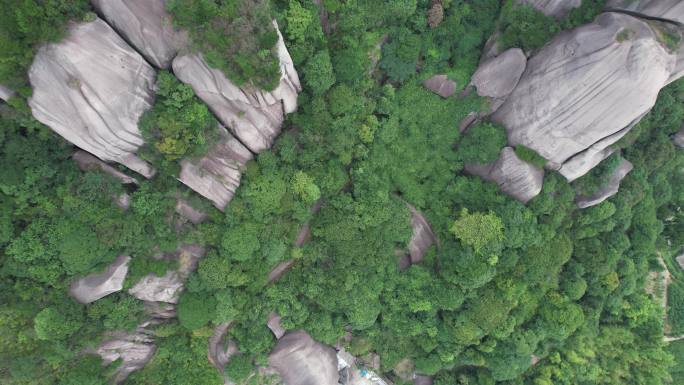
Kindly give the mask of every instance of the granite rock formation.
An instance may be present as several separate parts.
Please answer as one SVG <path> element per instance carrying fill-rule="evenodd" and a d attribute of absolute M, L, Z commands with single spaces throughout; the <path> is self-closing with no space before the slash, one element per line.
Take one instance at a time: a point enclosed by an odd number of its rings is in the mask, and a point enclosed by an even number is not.
<path fill-rule="evenodd" d="M 192 189 L 213 202 L 218 209 L 223 210 L 234 194 L 240 183 L 241 175 L 247 162 L 252 159 L 253 155 L 245 146 L 227 132 L 224 128 L 220 127 L 222 137 L 219 143 L 215 146 L 202 158 L 195 160 L 186 159 L 181 162 L 181 170 L 178 179 Z"/>
<path fill-rule="evenodd" d="M 518 48 L 511 48 L 496 56 L 485 59 L 479 66 L 471 79 L 471 85 L 475 87 L 478 95 L 491 98 L 491 111 L 495 111 L 505 100 L 515 88 L 519 81 L 526 67 L 527 59 L 522 50 Z"/>
<path fill-rule="evenodd" d="M 178 269 L 168 271 L 164 276 L 160 277 L 152 273 L 144 277 L 131 288 L 127 292 L 137 298 L 144 301 L 156 302 L 177 303 L 184 286 L 185 279 L 196 267 L 198 260 L 203 256 L 205 251 L 202 247 L 191 245 L 186 245 L 181 247 L 174 257 L 178 259 Z"/>
<path fill-rule="evenodd" d="M 619 140 L 654 104 L 659 91 L 668 81 L 675 67 L 676 58 L 659 41 L 654 30 L 644 21 L 620 13 L 607 13 L 598 17 L 594 23 L 560 34 L 528 61 L 527 67 L 515 89 L 500 108 L 492 115 L 492 119 L 506 127 L 510 145 L 522 144 L 534 150 L 553 164 L 559 165 L 562 171 L 565 164 L 589 149 L 600 151 Z M 573 178 L 580 176 L 583 172 L 572 172 Z"/>
<path fill-rule="evenodd" d="M 681 148 L 684 148 L 684 125 L 673 137 L 673 141 L 675 145 Z"/>
<path fill-rule="evenodd" d="M 94 351 L 102 357 L 103 365 L 107 365 L 121 358 L 121 364 L 117 367 L 113 377 L 115 383 L 123 382 L 131 372 L 141 369 L 151 359 L 155 352 L 156 348 L 153 343 L 150 333 L 142 325 L 133 333 L 113 333 L 110 338 L 98 346 Z"/>
<path fill-rule="evenodd" d="M 152 64 L 158 68 L 169 68 L 173 59 L 176 55 L 178 46 L 181 44 L 182 36 L 174 30 L 171 18 L 165 9 L 165 0 L 90 0 L 94 7 L 101 16 L 123 37 L 132 45 Z"/>
<path fill-rule="evenodd" d="M 14 91 L 9 88 L 2 85 L 0 85 L 0 100 L 7 101 L 14 95 Z"/>
<path fill-rule="evenodd" d="M 606 3 L 606 8 L 609 9 L 622 10 L 634 12 L 650 17 L 655 17 L 675 21 L 673 22 L 684 23 L 684 3 L 680 0 L 608 0 Z"/>
<path fill-rule="evenodd" d="M 578 8 L 581 4 L 582 0 L 515 0 L 519 4 L 530 5 L 541 12 L 549 16 L 560 18 L 568 14 L 573 8 Z"/>
<path fill-rule="evenodd" d="M 542 188 L 544 172 L 543 170 L 519 159 L 515 153 L 514 149 L 510 147 L 504 147 L 501 152 L 499 159 L 492 163 L 484 165 L 476 164 L 466 164 L 465 169 L 468 173 L 482 177 L 482 178 L 496 183 L 502 191 L 522 202 L 526 203 L 540 192 Z"/>
<path fill-rule="evenodd" d="M 587 208 L 599 204 L 614 195 L 618 192 L 620 183 L 624 178 L 633 168 L 632 163 L 625 159 L 623 159 L 603 187 L 589 197 L 579 197 L 577 200 L 577 204 L 579 208 Z"/>
<path fill-rule="evenodd" d="M 453 80 L 448 79 L 447 75 L 435 75 L 423 81 L 423 86 L 434 93 L 444 98 L 447 98 L 451 96 L 455 93 L 457 85 Z"/>
<path fill-rule="evenodd" d="M 97 19 L 91 22 L 73 25 L 62 42 L 45 45 L 39 50 L 29 71 L 29 78 L 34 91 L 28 102 L 36 119 L 45 124 L 70 142 L 103 160 L 118 162 L 147 177 L 154 175 L 151 166 L 136 156 L 135 152 L 144 143 L 136 122 L 144 111 L 149 108 L 154 96 L 153 86 L 155 73 L 152 67 L 111 28 L 103 20 Z"/>
<path fill-rule="evenodd" d="M 179 79 L 192 87 L 198 97 L 203 100 L 219 119 L 231 132 L 238 139 L 251 151 L 256 153 L 269 149 L 279 132 L 285 115 L 295 111 L 297 107 L 297 96 L 302 87 L 292 61 L 279 31 L 278 32 L 277 50 L 281 68 L 281 79 L 279 85 L 271 92 L 260 90 L 248 85 L 239 87 L 230 81 L 220 70 L 211 68 L 200 54 L 190 54 L 177 56 L 173 62 L 173 70 Z"/>
<path fill-rule="evenodd" d="M 269 365 L 279 373 L 285 385 L 337 385 L 339 377 L 337 370 L 338 363 L 335 350 L 314 340 L 304 331 L 288 332 L 280 339 L 268 358 Z"/>
<path fill-rule="evenodd" d="M 93 302 L 108 295 L 122 290 L 124 281 L 128 271 L 128 264 L 131 258 L 123 255 L 117 258 L 109 265 L 105 271 L 101 273 L 91 274 L 76 280 L 71 284 L 69 292 L 71 296 L 79 302 L 85 304 Z"/>
<path fill-rule="evenodd" d="M 421 262 L 428 249 L 433 245 L 437 243 L 437 240 L 428 221 L 427 220 L 424 215 L 413 206 L 409 204 L 407 205 L 411 214 L 411 225 L 413 232 L 413 234 L 409 243 L 409 264 L 416 264 Z"/>

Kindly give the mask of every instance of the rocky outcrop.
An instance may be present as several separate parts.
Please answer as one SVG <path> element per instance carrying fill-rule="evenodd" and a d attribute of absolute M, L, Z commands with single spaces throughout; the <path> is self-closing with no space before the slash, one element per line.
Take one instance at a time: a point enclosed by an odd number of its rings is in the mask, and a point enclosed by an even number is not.
<path fill-rule="evenodd" d="M 216 327 L 208 342 L 208 358 L 211 364 L 215 367 L 222 373 L 226 364 L 229 362 L 231 356 L 238 353 L 239 351 L 236 344 L 233 340 L 228 340 L 226 345 L 226 335 L 231 326 L 231 322 L 223 322 Z"/>
<path fill-rule="evenodd" d="M 411 225 L 413 232 L 413 234 L 409 243 L 409 252 L 410 264 L 420 263 L 428 249 L 433 245 L 438 243 L 429 223 L 423 214 L 412 205 L 408 204 L 408 207 L 411 213 Z"/>
<path fill-rule="evenodd" d="M 455 93 L 457 84 L 453 80 L 448 79 L 447 75 L 435 75 L 423 81 L 423 86 L 434 93 L 444 98 L 447 98 L 451 96 Z"/>
<path fill-rule="evenodd" d="M 179 198 L 175 207 L 175 211 L 184 218 L 194 224 L 198 224 L 202 222 L 207 219 L 208 215 L 192 206 L 188 201 Z"/>
<path fill-rule="evenodd" d="M 223 210 L 234 194 L 240 183 L 241 175 L 247 162 L 253 158 L 252 153 L 236 139 L 229 134 L 224 128 L 220 126 L 221 134 L 220 143 L 212 148 L 206 155 L 199 159 L 195 160 L 186 159 L 181 162 L 181 170 L 178 179 L 192 189 L 213 202 L 218 209 Z"/>
<path fill-rule="evenodd" d="M 221 70 L 211 68 L 200 54 L 189 54 L 176 57 L 173 62 L 173 70 L 179 79 L 192 87 L 198 97 L 203 100 L 219 119 L 247 148 L 256 153 L 269 149 L 280 130 L 285 114 L 293 112 L 297 109 L 297 96 L 302 87 L 291 59 L 278 30 L 279 38 L 277 44 L 277 50 L 281 68 L 281 80 L 275 90 L 269 92 L 257 89 L 249 85 L 239 87 L 226 78 Z"/>
<path fill-rule="evenodd" d="M 582 0 L 516 0 L 516 4 L 526 5 L 530 5 L 541 12 L 549 16 L 560 18 L 568 14 L 573 8 L 578 8 L 581 4 Z"/>
<path fill-rule="evenodd" d="M 153 86 L 155 73 L 152 67 L 113 30 L 103 20 L 97 20 L 72 26 L 62 41 L 44 46 L 39 50 L 29 71 L 29 78 L 34 91 L 28 102 L 35 118 L 49 127 L 70 142 L 103 160 L 118 162 L 147 177 L 154 175 L 151 166 L 136 156 L 135 152 L 144 143 L 136 122 L 144 111 L 149 108 L 154 96 Z"/>
<path fill-rule="evenodd" d="M 515 88 L 519 81 L 526 67 L 527 60 L 525 55 L 521 49 L 517 48 L 512 48 L 503 52 L 497 56 L 490 57 L 482 62 L 472 77 L 470 84 L 476 88 L 478 95 L 490 98 L 490 112 L 496 111 Z"/>
<path fill-rule="evenodd" d="M 608 181 L 605 181 L 605 185 L 592 195 L 587 197 L 580 196 L 577 200 L 577 204 L 579 208 L 587 208 L 599 204 L 614 195 L 618 192 L 620 183 L 624 178 L 633 168 L 632 163 L 625 159 L 622 159 L 622 161 L 618 166 L 610 177 Z"/>
<path fill-rule="evenodd" d="M 98 169 L 107 174 L 119 180 L 123 184 L 138 184 L 139 182 L 134 178 L 129 176 L 104 162 L 88 153 L 84 151 L 76 151 L 72 156 L 72 158 L 77 164 L 82 171 L 89 171 Z"/>
<path fill-rule="evenodd" d="M 433 377 L 431 376 L 417 375 L 414 377 L 413 384 L 416 385 L 432 385 L 433 383 Z"/>
<path fill-rule="evenodd" d="M 684 126 L 682 126 L 678 132 L 673 136 L 673 141 L 676 146 L 680 148 L 684 148 Z"/>
<path fill-rule="evenodd" d="M 608 0 L 606 3 L 606 9 L 623 10 L 636 12 L 645 16 L 665 19 L 680 23 L 684 23 L 684 3 L 680 0 Z"/>
<path fill-rule="evenodd" d="M 124 281 L 128 271 L 128 264 L 131 258 L 123 255 L 115 259 L 107 268 L 103 273 L 91 274 L 76 280 L 71 284 L 69 292 L 71 296 L 79 302 L 85 304 L 93 302 L 108 295 L 122 290 Z"/>
<path fill-rule="evenodd" d="M 614 142 L 627 132 L 629 127 L 653 107 L 659 91 L 668 81 L 675 67 L 675 56 L 660 43 L 653 29 L 643 21 L 624 14 L 608 13 L 600 16 L 594 23 L 560 34 L 528 61 L 526 69 L 515 89 L 500 108 L 492 115 L 492 119 L 506 127 L 510 145 L 522 144 L 534 150 L 552 163 L 564 167 L 565 162 L 592 147 L 597 151 L 607 148 L 606 142 Z M 581 172 L 572 172 L 573 177 L 580 176 Z"/>
<path fill-rule="evenodd" d="M 204 254 L 205 250 L 199 246 L 189 245 L 181 247 L 175 258 L 177 258 L 179 267 L 175 270 L 168 271 L 164 276 L 160 277 L 152 273 L 149 274 L 136 283 L 128 292 L 137 298 L 144 301 L 157 302 L 177 303 L 180 295 L 184 287 L 185 280 L 188 276 L 196 267 L 198 261 Z"/>
<path fill-rule="evenodd" d="M 276 339 L 280 339 L 287 332 L 281 325 L 281 318 L 276 312 L 271 312 L 268 317 L 267 325 L 276 338 Z"/>
<path fill-rule="evenodd" d="M 14 91 L 7 87 L 0 85 L 0 100 L 7 101 L 14 95 Z"/>
<path fill-rule="evenodd" d="M 94 7 L 101 16 L 122 36 L 132 45 L 152 64 L 158 68 L 169 68 L 182 39 L 181 34 L 174 30 L 171 18 L 165 9 L 165 0 L 90 0 Z"/>
<path fill-rule="evenodd" d="M 504 147 L 501 152 L 499 159 L 492 163 L 486 165 L 472 164 L 466 164 L 465 169 L 468 173 L 479 176 L 486 180 L 496 183 L 502 191 L 520 201 L 526 203 L 541 192 L 543 181 L 544 171 L 541 169 L 519 159 L 515 153 L 514 149 L 510 147 Z"/>
<path fill-rule="evenodd" d="M 337 385 L 339 377 L 337 370 L 338 364 L 335 350 L 314 340 L 304 331 L 288 332 L 280 339 L 268 358 L 269 365 L 279 373 L 285 385 Z"/>
<path fill-rule="evenodd" d="M 105 366 L 121 358 L 121 362 L 114 372 L 113 379 L 115 383 L 123 382 L 131 372 L 141 369 L 151 359 L 154 354 L 156 349 L 150 334 L 142 325 L 133 333 L 113 333 L 110 338 L 101 344 L 95 349 L 95 353 L 101 356 Z"/>

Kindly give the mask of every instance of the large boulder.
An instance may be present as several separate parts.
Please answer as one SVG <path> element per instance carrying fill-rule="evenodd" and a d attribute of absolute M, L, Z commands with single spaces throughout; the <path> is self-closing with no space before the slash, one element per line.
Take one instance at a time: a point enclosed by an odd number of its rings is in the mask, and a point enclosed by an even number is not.
<path fill-rule="evenodd" d="M 119 180 L 123 184 L 139 184 L 138 180 L 129 176 L 90 154 L 84 151 L 78 150 L 72 155 L 72 159 L 76 162 L 79 168 L 83 171 L 99 170 Z"/>
<path fill-rule="evenodd" d="M 514 90 L 519 80 L 525 69 L 527 61 L 526 57 L 522 50 L 518 48 L 512 48 L 505 51 L 499 55 L 488 59 L 482 62 L 472 77 L 471 84 L 476 87 L 478 95 L 495 98 L 505 98 Z"/>
<path fill-rule="evenodd" d="M 179 79 L 192 87 L 198 97 L 203 100 L 219 119 L 247 148 L 256 153 L 269 149 L 279 132 L 286 113 L 294 112 L 297 107 L 297 96 L 301 88 L 299 79 L 282 37 L 278 31 L 277 53 L 280 60 L 281 74 L 280 84 L 273 90 L 269 92 L 246 85 L 239 87 L 229 80 L 220 69 L 211 68 L 200 53 L 180 55 L 173 60 L 173 71 Z"/>
<path fill-rule="evenodd" d="M 91 22 L 78 24 L 71 27 L 62 42 L 45 45 L 39 50 L 29 71 L 29 78 L 34 91 L 28 102 L 35 118 L 49 127 L 70 142 L 105 161 L 118 162 L 147 177 L 154 175 L 151 166 L 134 154 L 144 141 L 137 126 L 138 118 L 150 107 L 154 97 L 153 87 L 155 74 L 154 69 L 110 27 L 103 20 L 97 19 Z"/>
<path fill-rule="evenodd" d="M 94 7 L 103 18 L 132 45 L 153 65 L 158 68 L 169 68 L 182 39 L 181 35 L 174 30 L 171 18 L 165 9 L 165 0 L 90 0 Z"/>
<path fill-rule="evenodd" d="M 680 0 L 608 0 L 606 4 L 606 9 L 624 10 L 638 13 L 648 17 L 654 17 L 674 21 L 672 22 L 684 23 L 684 2 Z"/>
<path fill-rule="evenodd" d="M 101 273 L 91 274 L 76 280 L 71 284 L 69 292 L 71 296 L 79 302 L 85 304 L 93 302 L 108 295 L 122 290 L 123 286 L 128 270 L 128 264 L 131 258 L 127 256 L 122 255 L 109 265 L 105 271 Z"/>
<path fill-rule="evenodd" d="M 526 203 L 531 199 L 540 193 L 543 185 L 544 170 L 519 159 L 511 147 L 504 147 L 501 152 L 499 159 L 492 163 L 484 165 L 476 164 L 466 164 L 465 169 L 468 173 L 479 176 L 486 180 L 496 183 L 502 191 L 520 201 Z"/>
<path fill-rule="evenodd" d="M 676 58 L 659 41 L 653 29 L 642 20 L 624 14 L 608 13 L 600 16 L 594 23 L 560 34 L 528 61 L 526 70 L 515 89 L 500 108 L 492 115 L 492 119 L 506 127 L 510 145 L 522 144 L 534 150 L 546 159 L 562 168 L 565 163 L 597 144 L 604 148 L 620 139 L 638 119 L 654 105 L 659 91 L 668 81 L 675 67 Z M 581 173 L 573 172 L 575 178 Z"/>
<path fill-rule="evenodd" d="M 181 170 L 178 179 L 192 189 L 213 202 L 218 209 L 223 210 L 232 197 L 239 186 L 242 172 L 247 162 L 252 159 L 253 155 L 242 143 L 229 134 L 224 128 L 220 127 L 222 139 L 205 156 L 195 160 L 186 159 L 181 162 Z"/>
<path fill-rule="evenodd" d="M 14 91 L 9 88 L 2 85 L 0 85 L 0 100 L 7 101 L 14 95 Z"/>
<path fill-rule="evenodd" d="M 269 365 L 279 373 L 285 385 L 337 385 L 339 377 L 337 370 L 338 364 L 335 350 L 314 340 L 304 331 L 288 332 L 280 339 L 268 358 Z"/>
<path fill-rule="evenodd" d="M 572 9 L 580 6 L 583 0 L 516 0 L 516 4 L 526 5 L 530 5 L 541 12 L 549 16 L 553 16 L 559 18 L 568 14 Z"/>
<path fill-rule="evenodd" d="M 428 249 L 437 242 L 436 238 L 426 217 L 413 206 L 409 204 L 408 207 L 411 213 L 411 223 L 413 234 L 409 243 L 409 251 L 410 263 L 413 264 L 420 263 Z"/>
<path fill-rule="evenodd" d="M 608 181 L 605 181 L 605 185 L 596 192 L 590 196 L 580 196 L 577 200 L 577 204 L 579 208 L 587 208 L 599 204 L 614 195 L 618 192 L 620 183 L 633 168 L 633 164 L 624 158 L 611 175 Z"/>
<path fill-rule="evenodd" d="M 102 343 L 95 349 L 95 353 L 101 356 L 104 365 L 108 365 L 113 362 L 120 359 L 121 362 L 114 372 L 113 377 L 114 384 L 122 382 L 134 371 L 141 369 L 154 355 L 156 348 L 151 337 L 144 327 L 140 326 L 134 333 L 112 333 L 109 339 Z"/>
<path fill-rule="evenodd" d="M 151 273 L 144 277 L 133 286 L 128 292 L 140 300 L 152 302 L 163 302 L 176 304 L 184 287 L 184 282 L 191 272 L 196 268 L 198 260 L 204 255 L 205 251 L 202 247 L 191 245 L 184 245 L 180 249 L 173 257 L 178 259 L 178 270 L 168 270 L 165 275 L 160 277 L 155 274 Z"/>
<path fill-rule="evenodd" d="M 441 74 L 439 75 L 435 75 L 423 81 L 423 86 L 434 93 L 444 98 L 447 98 L 451 96 L 455 93 L 457 85 L 454 81 L 450 80 L 447 75 Z"/>

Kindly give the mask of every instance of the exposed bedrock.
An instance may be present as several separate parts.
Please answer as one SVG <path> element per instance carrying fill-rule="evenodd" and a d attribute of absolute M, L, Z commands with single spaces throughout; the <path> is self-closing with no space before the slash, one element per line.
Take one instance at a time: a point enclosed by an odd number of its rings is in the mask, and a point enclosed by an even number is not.
<path fill-rule="evenodd" d="M 260 90 L 248 85 L 238 86 L 226 78 L 221 70 L 211 68 L 199 53 L 177 56 L 173 61 L 173 70 L 178 78 L 192 87 L 198 97 L 203 100 L 225 126 L 250 150 L 256 153 L 269 149 L 279 132 L 286 113 L 294 112 L 297 107 L 297 95 L 302 88 L 291 58 L 278 30 L 279 38 L 276 46 L 280 61 L 281 77 L 279 85 L 271 92 Z"/>
<path fill-rule="evenodd" d="M 76 280 L 71 284 L 69 292 L 71 296 L 79 302 L 85 304 L 93 302 L 108 295 L 122 290 L 124 281 L 128 271 L 128 264 L 131 258 L 123 255 L 117 258 L 109 265 L 105 271 L 101 273 L 91 274 Z"/>
<path fill-rule="evenodd" d="M 107 174 L 119 180 L 123 184 L 138 184 L 139 182 L 134 178 L 129 176 L 90 154 L 84 151 L 78 150 L 72 156 L 72 158 L 77 164 L 82 171 L 89 171 L 98 169 Z"/>
<path fill-rule="evenodd" d="M 158 68 L 169 68 L 173 59 L 176 55 L 177 49 L 182 43 L 182 35 L 174 30 L 171 18 L 165 9 L 165 0 L 90 0 L 94 7 L 101 16 L 123 37 L 132 45 L 152 64 Z"/>
<path fill-rule="evenodd" d="M 29 71 L 29 78 L 34 91 L 28 102 L 35 118 L 49 127 L 70 142 L 103 160 L 118 162 L 147 177 L 153 176 L 154 171 L 150 165 L 136 156 L 135 152 L 144 143 L 136 122 L 144 111 L 150 107 L 154 96 L 153 86 L 155 73 L 152 67 L 113 30 L 103 20 L 73 25 L 62 42 L 45 45 L 39 50 Z"/>
<path fill-rule="evenodd" d="M 411 214 L 411 225 L 413 233 L 408 246 L 410 252 L 400 260 L 400 268 L 404 269 L 412 264 L 416 264 L 422 261 L 424 256 L 431 246 L 437 244 L 437 240 L 427 219 L 422 212 L 418 211 L 413 205 L 407 204 Z"/>
<path fill-rule="evenodd" d="M 0 85 L 0 100 L 7 101 L 14 95 L 14 91 L 9 88 L 2 85 Z"/>
<path fill-rule="evenodd" d="M 684 148 L 684 126 L 682 126 L 678 132 L 673 136 L 673 140 L 674 144 L 680 148 Z"/>
<path fill-rule="evenodd" d="M 141 369 L 151 359 L 155 352 L 156 348 L 153 342 L 150 332 L 145 329 L 149 321 L 139 326 L 134 333 L 117 332 L 110 334 L 109 339 L 102 343 L 95 349 L 95 353 L 101 356 L 104 364 L 107 365 L 121 358 L 121 363 L 116 369 L 113 375 L 113 382 L 118 383 L 123 382 L 131 372 Z"/>
<path fill-rule="evenodd" d="M 620 183 L 633 168 L 633 164 L 624 158 L 607 181 L 605 181 L 605 185 L 592 195 L 587 197 L 579 197 L 577 200 L 577 204 L 579 208 L 587 208 L 599 204 L 614 195 L 618 192 Z"/>
<path fill-rule="evenodd" d="M 435 75 L 427 79 L 422 83 L 424 87 L 436 94 L 444 98 L 447 98 L 451 96 L 455 93 L 457 85 L 454 81 L 450 80 L 447 75 L 442 74 L 438 75 Z"/>
<path fill-rule="evenodd" d="M 578 8 L 581 4 L 582 0 L 516 0 L 516 3 L 524 5 L 530 5 L 541 12 L 549 16 L 553 16 L 559 18 L 568 14 L 573 8 Z"/>
<path fill-rule="evenodd" d="M 177 303 L 180 295 L 184 287 L 185 280 L 188 276 L 196 267 L 198 260 L 204 255 L 205 251 L 202 247 L 193 245 L 186 245 L 181 247 L 174 257 L 178 259 L 178 270 L 169 270 L 164 276 L 160 277 L 152 273 L 144 277 L 131 288 L 127 292 L 137 298 L 144 301 L 156 302 Z"/>
<path fill-rule="evenodd" d="M 481 165 L 479 164 L 466 164 L 465 169 L 468 173 L 479 176 L 486 180 L 496 183 L 503 192 L 524 203 L 526 203 L 542 190 L 544 171 L 539 168 L 519 159 L 512 147 L 504 147 L 501 152 L 499 159 L 490 164 Z"/>
<path fill-rule="evenodd" d="M 625 10 L 639 13 L 649 17 L 653 17 L 665 19 L 680 23 L 684 23 L 684 2 L 680 0 L 609 0 L 605 3 L 607 9 Z"/>
<path fill-rule="evenodd" d="M 490 98 L 490 112 L 496 111 L 516 87 L 526 67 L 527 59 L 523 51 L 518 48 L 512 48 L 503 52 L 497 56 L 492 56 L 482 61 L 471 79 L 471 85 L 475 87 L 479 96 Z"/>
<path fill-rule="evenodd" d="M 199 159 L 193 160 L 182 160 L 181 169 L 178 179 L 183 183 L 201 195 L 212 201 L 218 209 L 223 210 L 233 196 L 240 183 L 241 175 L 247 162 L 252 159 L 253 155 L 244 145 L 227 132 L 224 127 L 220 127 L 221 133 L 221 138 L 218 144 L 211 149 L 206 155 Z"/>
<path fill-rule="evenodd" d="M 528 61 L 527 67 L 515 89 L 500 108 L 492 115 L 492 119 L 506 127 L 510 146 L 522 144 L 534 150 L 552 163 L 565 167 L 568 160 L 597 144 L 601 145 L 623 135 L 632 124 L 652 108 L 661 88 L 666 85 L 675 68 L 676 57 L 660 43 L 653 29 L 644 21 L 620 13 L 607 13 L 600 15 L 594 23 L 560 34 Z M 573 178 L 579 177 L 589 169 L 572 171 Z"/>
<path fill-rule="evenodd" d="M 313 340 L 305 331 L 287 332 L 278 342 L 268 358 L 269 365 L 279 373 L 285 385 L 337 385 L 339 377 L 337 369 L 338 365 L 335 349 Z"/>

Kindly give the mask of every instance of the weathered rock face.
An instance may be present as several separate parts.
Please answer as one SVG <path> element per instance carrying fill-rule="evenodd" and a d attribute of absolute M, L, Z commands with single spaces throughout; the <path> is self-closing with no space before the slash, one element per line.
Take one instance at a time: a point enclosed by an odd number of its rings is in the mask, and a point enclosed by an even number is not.
<path fill-rule="evenodd" d="M 522 144 L 534 150 L 551 162 L 560 165 L 596 144 L 605 149 L 607 142 L 617 141 L 637 119 L 650 110 L 654 104 L 659 91 L 667 82 L 675 66 L 675 56 L 667 51 L 659 42 L 650 26 L 641 20 L 622 14 L 608 13 L 602 15 L 593 23 L 559 35 L 528 61 L 527 67 L 517 86 L 505 102 L 492 116 L 493 120 L 504 125 L 511 145 Z M 573 173 L 576 178 L 579 173 Z"/>
<path fill-rule="evenodd" d="M 620 183 L 624 178 L 633 168 L 632 163 L 625 159 L 623 159 L 604 186 L 591 196 L 587 197 L 579 197 L 577 201 L 578 208 L 587 208 L 598 204 L 604 201 L 618 192 Z"/>
<path fill-rule="evenodd" d="M 517 48 L 512 48 L 505 51 L 499 55 L 488 59 L 481 63 L 471 79 L 471 84 L 476 87 L 478 95 L 495 98 L 504 98 L 512 92 L 517 84 L 526 66 L 527 60 L 525 55 L 521 49 Z"/>
<path fill-rule="evenodd" d="M 287 331 L 282 327 L 280 322 L 281 318 L 277 313 L 271 312 L 268 317 L 267 325 L 277 339 L 280 339 Z"/>
<path fill-rule="evenodd" d="M 174 30 L 170 16 L 165 9 L 165 0 L 91 0 L 94 7 L 100 15 L 144 56 L 152 64 L 158 68 L 169 68 L 177 52 L 177 48 L 180 43 L 180 34 Z"/>
<path fill-rule="evenodd" d="M 201 54 L 190 54 L 176 57 L 173 62 L 173 70 L 178 78 L 192 87 L 198 97 L 203 100 L 225 126 L 247 147 L 254 152 L 260 152 L 270 148 L 275 138 L 279 133 L 285 114 L 293 112 L 297 109 L 297 96 L 302 87 L 290 56 L 278 31 L 279 37 L 277 49 L 281 67 L 281 79 L 277 88 L 270 92 L 259 90 L 247 85 L 239 87 L 226 78 L 220 70 L 209 67 Z"/>
<path fill-rule="evenodd" d="M 471 85 L 476 88 L 478 95 L 489 98 L 490 106 L 488 113 L 492 113 L 500 107 L 515 88 L 519 81 L 522 74 L 526 68 L 527 59 L 523 51 L 518 48 L 512 48 L 503 52 L 497 56 L 492 56 L 482 61 L 471 79 Z"/>
<path fill-rule="evenodd" d="M 221 126 L 222 138 L 219 144 L 213 147 L 208 154 L 197 160 L 185 160 L 181 162 L 181 170 L 178 179 L 192 189 L 213 202 L 218 209 L 223 210 L 227 204 L 232 198 L 240 182 L 241 175 L 247 162 L 252 159 L 253 154 Z"/>
<path fill-rule="evenodd" d="M 411 215 L 411 225 L 413 230 L 413 234 L 409 244 L 409 249 L 410 263 L 413 264 L 420 263 L 427 251 L 432 245 L 438 243 L 429 223 L 423 214 L 417 210 L 414 206 L 408 205 Z"/>
<path fill-rule="evenodd" d="M 423 86 L 425 87 L 434 93 L 444 98 L 448 98 L 454 94 L 456 90 L 456 83 L 453 81 L 448 79 L 447 75 L 435 75 L 428 79 L 423 82 Z"/>
<path fill-rule="evenodd" d="M 680 0 L 608 0 L 606 4 L 606 8 L 611 9 L 619 9 L 641 13 L 641 14 L 652 17 L 656 17 L 670 20 L 681 23 L 684 23 L 684 3 Z"/>
<path fill-rule="evenodd" d="M 131 258 L 128 256 L 119 256 L 115 261 L 110 264 L 104 272 L 90 275 L 80 278 L 72 283 L 69 291 L 71 296 L 79 302 L 85 304 L 93 302 L 108 295 L 122 290 L 124 281 L 128 271 L 128 264 Z"/>
<path fill-rule="evenodd" d="M 274 368 L 280 375 L 285 385 L 334 385 L 338 384 L 337 359 L 335 350 L 314 340 L 305 331 L 294 331 L 286 334 L 280 339 L 270 355 L 268 361 L 270 366 Z"/>
<path fill-rule="evenodd" d="M 69 31 L 65 39 L 58 43 L 46 45 L 39 50 L 29 71 L 29 78 L 34 91 L 29 103 L 35 118 L 48 126 L 70 142 L 105 161 L 115 161 L 147 177 L 153 175 L 153 168 L 135 155 L 136 150 L 144 143 L 137 126 L 138 119 L 151 104 L 154 96 L 153 86 L 155 73 L 150 65 L 101 19 L 92 22 L 75 25 Z"/>
<path fill-rule="evenodd" d="M 684 125 L 673 137 L 673 141 L 675 145 L 681 148 L 684 148 Z"/>
<path fill-rule="evenodd" d="M 501 151 L 499 159 L 489 165 L 467 164 L 464 168 L 470 174 L 477 175 L 487 180 L 497 183 L 500 189 L 507 194 L 524 203 L 526 203 L 541 192 L 543 181 L 544 171 L 541 169 L 519 159 L 512 147 L 506 147 Z"/>
<path fill-rule="evenodd" d="M 152 273 L 148 274 L 132 287 L 128 292 L 137 298 L 144 301 L 157 302 L 177 303 L 180 295 L 184 287 L 184 282 L 188 275 L 196 268 L 197 262 L 204 254 L 205 250 L 198 246 L 191 245 L 181 246 L 177 256 L 179 265 L 178 270 L 168 271 L 164 276 L 160 277 Z"/>
<path fill-rule="evenodd" d="M 7 101 L 14 95 L 14 91 L 4 86 L 0 85 L 0 100 Z"/>
<path fill-rule="evenodd" d="M 226 347 L 224 341 L 231 324 L 230 322 L 223 322 L 216 327 L 212 335 L 209 339 L 208 346 L 208 357 L 210 362 L 222 373 L 223 373 L 225 365 L 229 362 L 231 356 L 238 353 L 239 351 L 236 344 L 233 340 L 228 340 Z"/>
<path fill-rule="evenodd" d="M 175 207 L 175 211 L 184 218 L 195 224 L 203 223 L 202 222 L 207 219 L 208 215 L 206 213 L 199 210 L 195 208 L 187 201 L 179 198 Z"/>
<path fill-rule="evenodd" d="M 580 6 L 581 4 L 581 0 L 515 0 L 519 4 L 525 4 L 530 5 L 541 12 L 549 16 L 553 16 L 559 18 L 565 16 L 571 10 Z"/>
<path fill-rule="evenodd" d="M 125 380 L 128 375 L 134 371 L 141 369 L 150 360 L 154 354 L 156 349 L 151 338 L 141 326 L 136 332 L 131 334 L 125 333 L 117 333 L 112 336 L 113 338 L 102 343 L 96 349 L 96 353 L 101 356 L 103 360 L 103 364 L 107 365 L 121 358 L 122 362 L 116 369 L 113 379 L 115 383 L 119 383 Z"/>

